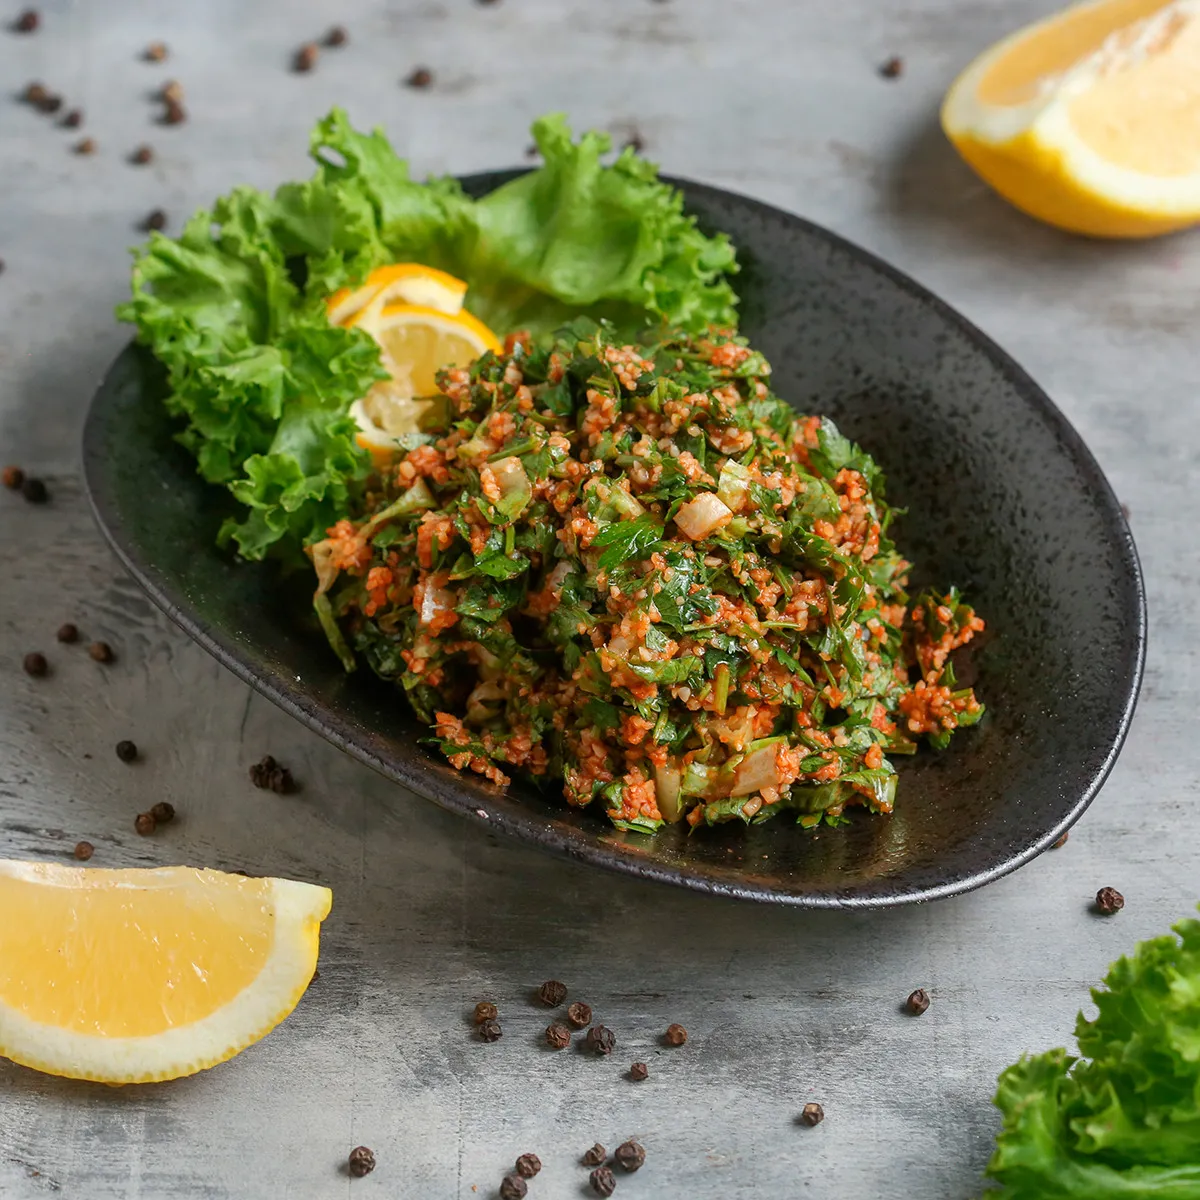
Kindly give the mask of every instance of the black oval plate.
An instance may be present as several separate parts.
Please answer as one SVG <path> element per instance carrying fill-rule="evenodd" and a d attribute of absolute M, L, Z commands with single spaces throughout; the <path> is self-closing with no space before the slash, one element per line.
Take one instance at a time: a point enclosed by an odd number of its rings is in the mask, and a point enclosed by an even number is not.
<path fill-rule="evenodd" d="M 424 797 L 507 834 L 582 861 L 707 892 L 813 907 L 882 907 L 967 891 L 1016 868 L 1053 843 L 1090 803 L 1114 762 L 1130 722 L 1143 668 L 1146 619 L 1141 575 L 1132 538 L 1108 483 L 1076 432 L 1036 384 L 987 338 L 935 297 L 873 257 L 811 223 L 747 198 L 676 180 L 705 228 L 726 230 L 739 249 L 744 331 L 775 366 L 775 391 L 803 410 L 828 414 L 877 458 L 887 474 L 889 500 L 908 509 L 893 530 L 901 549 L 920 566 L 916 580 L 960 585 L 989 625 L 974 655 L 975 684 L 990 713 L 942 754 L 926 751 L 903 765 L 896 811 L 889 819 L 856 813 L 847 827 L 804 833 L 785 816 L 758 828 L 671 829 L 655 837 L 619 833 L 600 815 L 582 814 L 520 785 L 505 794 L 435 757 L 417 741 L 425 733 L 397 693 L 365 673 L 345 676 L 309 616 L 307 577 L 281 584 L 274 567 L 234 563 L 213 546 L 224 495 L 198 478 L 161 403 L 162 378 L 148 354 L 132 346 L 118 357 L 92 402 L 84 436 L 84 466 L 95 516 L 120 559 L 161 608 L 238 676 L 339 747 Z M 495 173 L 466 181 L 480 195 L 512 175 Z"/>

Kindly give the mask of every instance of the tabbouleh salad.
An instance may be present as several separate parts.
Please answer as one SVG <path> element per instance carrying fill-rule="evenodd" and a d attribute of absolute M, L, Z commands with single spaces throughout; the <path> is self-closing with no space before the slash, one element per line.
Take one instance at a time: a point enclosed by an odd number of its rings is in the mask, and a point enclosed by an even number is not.
<path fill-rule="evenodd" d="M 476 202 L 448 179 L 415 184 L 380 134 L 357 135 L 336 111 L 314 133 L 315 180 L 267 195 L 242 189 L 196 217 L 178 242 L 156 235 L 138 257 L 133 301 L 122 310 L 170 371 L 170 407 L 189 421 L 181 436 L 209 480 L 226 484 L 247 512 L 222 530 L 246 558 L 308 554 L 317 574 L 316 614 L 348 670 L 359 662 L 398 685 L 451 764 L 505 786 L 514 775 L 558 787 L 572 807 L 600 806 L 620 829 L 651 832 L 668 823 L 761 822 L 789 809 L 803 826 L 838 823 L 850 804 L 890 813 L 898 783 L 892 757 L 916 752 L 919 739 L 944 749 L 956 729 L 975 724 L 985 711 L 970 688 L 958 686 L 950 656 L 984 627 L 956 590 L 908 593 L 908 565 L 891 541 L 881 470 L 823 417 L 798 414 L 770 391 L 770 366 L 736 331 L 733 251 L 722 236 L 706 237 L 653 167 L 628 151 L 606 166 L 602 134 L 574 141 L 559 117 L 534 125 L 546 164 Z M 368 330 L 334 324 L 324 307 L 384 264 L 407 259 L 462 276 L 469 330 L 483 317 L 506 339 L 470 362 L 445 367 L 391 456 L 367 455 L 348 414 L 356 401 L 391 377 Z M 404 307 L 386 310 L 398 323 L 457 321 Z"/>

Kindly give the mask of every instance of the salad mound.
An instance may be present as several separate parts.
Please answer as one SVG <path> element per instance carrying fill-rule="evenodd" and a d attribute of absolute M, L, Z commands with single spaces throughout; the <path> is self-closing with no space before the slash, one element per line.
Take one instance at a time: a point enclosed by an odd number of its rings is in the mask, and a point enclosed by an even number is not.
<path fill-rule="evenodd" d="M 403 690 L 451 762 L 505 785 L 511 773 L 560 781 L 568 803 L 582 807 L 597 801 L 620 828 L 652 831 L 666 822 L 762 821 L 791 809 L 804 825 L 838 821 L 848 804 L 891 812 L 897 779 L 889 755 L 913 753 L 918 737 L 944 747 L 955 729 L 976 723 L 984 711 L 970 688 L 957 688 L 950 654 L 984 627 L 957 593 L 908 596 L 905 563 L 888 537 L 889 511 L 877 465 L 827 420 L 799 415 L 769 391 L 769 366 L 742 338 L 713 331 L 697 336 L 675 330 L 633 346 L 607 326 L 580 321 L 541 347 L 511 336 L 505 351 L 438 375 L 439 394 L 405 454 L 371 485 L 362 514 L 342 518 L 309 550 L 318 574 L 317 608 L 331 641 L 349 666 L 357 654 Z"/>

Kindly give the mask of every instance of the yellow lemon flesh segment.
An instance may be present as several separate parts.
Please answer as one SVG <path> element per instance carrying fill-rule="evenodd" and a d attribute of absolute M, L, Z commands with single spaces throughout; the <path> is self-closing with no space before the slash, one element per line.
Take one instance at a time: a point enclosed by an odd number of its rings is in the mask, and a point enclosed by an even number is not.
<path fill-rule="evenodd" d="M 425 305 L 393 304 L 376 309 L 373 305 L 362 309 L 349 323 L 366 330 L 380 345 L 382 362 L 391 377 L 376 384 L 351 410 L 360 428 L 359 442 L 377 458 L 390 456 L 397 451 L 396 436 L 418 430 L 421 413 L 429 406 L 424 398 L 436 394 L 436 373 L 444 367 L 466 367 L 487 350 L 499 353 L 503 347 L 494 333 L 467 311 L 447 315 Z"/>
<path fill-rule="evenodd" d="M 349 324 L 356 315 L 369 306 L 377 311 L 388 304 L 399 303 L 421 305 L 451 315 L 461 311 L 468 284 L 445 272 L 416 263 L 396 263 L 372 270 L 362 285 L 354 289 L 340 289 L 327 301 L 327 316 L 332 324 Z"/>
<path fill-rule="evenodd" d="M 1009 37 L 977 59 L 952 86 L 942 109 L 943 128 L 964 159 L 1004 197 L 1031 215 L 1071 231 L 1101 237 L 1148 237 L 1200 223 L 1200 0 L 1093 0 L 1062 12 Z"/>
<path fill-rule="evenodd" d="M 311 980 L 317 961 L 320 922 L 328 915 L 332 899 L 329 889 L 282 879 L 254 879 L 179 866 L 152 870 L 108 870 L 0 860 L 0 1056 L 51 1074 L 111 1083 L 136 1083 L 177 1078 L 218 1064 L 263 1037 L 292 1011 Z"/>

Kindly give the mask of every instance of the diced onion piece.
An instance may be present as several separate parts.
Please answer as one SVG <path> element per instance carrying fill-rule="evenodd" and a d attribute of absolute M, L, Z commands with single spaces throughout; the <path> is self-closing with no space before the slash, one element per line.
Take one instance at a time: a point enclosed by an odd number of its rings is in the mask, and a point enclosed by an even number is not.
<path fill-rule="evenodd" d="M 776 761 L 778 743 L 772 743 L 751 753 L 736 768 L 732 786 L 729 792 L 730 796 L 749 795 L 765 787 L 778 787 L 779 777 Z"/>
<path fill-rule="evenodd" d="M 478 684 L 471 692 L 467 701 L 465 718 L 468 723 L 476 724 L 486 722 L 495 714 L 489 706 L 504 699 L 505 693 L 504 688 L 499 682 L 486 681 Z"/>
<path fill-rule="evenodd" d="M 733 513 L 741 511 L 747 496 L 750 477 L 746 468 L 731 459 L 722 467 L 718 481 L 717 495 Z"/>
<path fill-rule="evenodd" d="M 434 587 L 426 583 L 421 597 L 420 624 L 424 626 L 431 626 L 441 617 L 453 609 L 455 602 L 455 596 L 446 589 Z"/>
<path fill-rule="evenodd" d="M 733 514 L 728 506 L 714 493 L 701 493 L 680 508 L 675 517 L 675 524 L 685 536 L 694 541 L 702 540 L 732 519 Z"/>
<path fill-rule="evenodd" d="M 668 822 L 676 822 L 683 816 L 684 810 L 681 794 L 681 773 L 679 767 L 669 763 L 655 768 L 655 780 L 656 804 L 663 819 Z"/>

